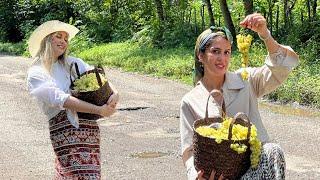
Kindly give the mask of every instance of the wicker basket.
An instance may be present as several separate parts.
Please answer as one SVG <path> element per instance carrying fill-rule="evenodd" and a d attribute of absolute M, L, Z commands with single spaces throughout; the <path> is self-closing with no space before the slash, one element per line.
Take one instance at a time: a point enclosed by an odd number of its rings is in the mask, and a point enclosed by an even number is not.
<path fill-rule="evenodd" d="M 250 156 L 251 154 L 249 140 L 251 129 L 251 124 L 250 122 L 243 113 L 239 113 L 235 116 L 230 124 L 229 131 L 228 140 L 223 140 L 220 144 L 216 143 L 215 139 L 201 136 L 194 130 L 200 126 L 209 125 L 217 122 L 221 123 L 223 121 L 222 117 L 218 117 L 208 118 L 208 105 L 209 99 L 212 94 L 210 94 L 207 102 L 205 118 L 196 120 L 193 125 L 194 131 L 193 141 L 194 155 L 194 159 L 195 167 L 197 171 L 204 170 L 204 176 L 207 180 L 210 176 L 212 170 L 216 170 L 215 179 L 217 179 L 222 173 L 225 178 L 230 180 L 234 179 L 238 179 L 249 169 L 250 165 Z M 241 140 L 237 141 L 231 140 L 232 134 L 232 129 L 234 122 L 242 125 L 248 127 L 248 135 L 246 140 Z M 235 151 L 230 148 L 230 144 L 237 143 L 245 144 L 248 147 L 246 152 L 239 154 Z"/>
<path fill-rule="evenodd" d="M 96 78 L 100 87 L 100 88 L 94 91 L 89 91 L 83 92 L 75 90 L 74 89 L 74 85 L 72 81 L 71 86 L 71 92 L 72 96 L 76 97 L 81 100 L 100 106 L 106 104 L 109 98 L 112 94 L 112 90 L 109 85 L 108 81 L 104 84 L 102 86 L 102 82 L 99 73 L 104 75 L 105 73 L 103 69 L 104 68 L 100 68 L 96 67 L 93 69 L 88 71 L 81 74 L 80 75 L 78 68 L 78 66 L 75 62 L 75 67 L 78 78 L 82 77 L 82 76 L 87 74 L 94 73 L 96 74 Z M 103 117 L 102 116 L 95 114 L 86 113 L 78 112 L 78 117 L 82 119 L 85 119 L 96 120 Z M 71 76 L 70 79 L 71 81 Z"/>

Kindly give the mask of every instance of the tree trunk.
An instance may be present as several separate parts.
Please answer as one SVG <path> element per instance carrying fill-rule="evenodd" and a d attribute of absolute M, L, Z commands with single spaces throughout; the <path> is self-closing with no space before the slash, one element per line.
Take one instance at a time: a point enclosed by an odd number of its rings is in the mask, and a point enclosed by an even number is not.
<path fill-rule="evenodd" d="M 313 18 L 314 20 L 317 19 L 317 0 L 314 0 L 313 3 Z"/>
<path fill-rule="evenodd" d="M 290 28 L 292 24 L 293 26 L 293 21 L 294 21 L 292 13 L 292 11 L 297 1 L 298 0 L 294 0 L 291 5 L 288 9 L 288 18 L 289 16 L 288 20 L 289 18 L 289 22 Z"/>
<path fill-rule="evenodd" d="M 279 36 L 279 16 L 280 12 L 279 5 L 277 5 L 276 19 L 276 28 L 277 36 Z"/>
<path fill-rule="evenodd" d="M 207 8 L 210 21 L 210 26 L 214 26 L 215 24 L 215 22 L 213 14 L 212 5 L 210 1 L 211 0 L 205 0 Z"/>
<path fill-rule="evenodd" d="M 245 11 L 245 15 L 248 15 L 253 13 L 253 0 L 243 0 L 244 7 Z"/>
<path fill-rule="evenodd" d="M 202 5 L 200 8 L 201 23 L 201 31 L 204 31 L 205 27 L 205 23 L 204 12 L 204 6 L 206 5 Z"/>
<path fill-rule="evenodd" d="M 308 16 L 308 20 L 311 21 L 311 13 L 310 0 L 307 0 L 306 4 L 307 3 Z"/>
<path fill-rule="evenodd" d="M 269 13 L 268 17 L 269 15 L 269 21 L 270 31 L 272 34 L 273 30 L 273 9 L 272 11 L 274 4 L 275 3 L 271 0 L 268 0 L 268 12 L 269 10 L 268 15 Z"/>
<path fill-rule="evenodd" d="M 195 24 L 195 33 L 198 34 L 197 21 L 196 8 L 194 8 L 194 12 Z"/>
<path fill-rule="evenodd" d="M 189 10 L 188 23 L 191 24 L 192 13 L 192 9 L 190 8 Z"/>
<path fill-rule="evenodd" d="M 236 34 L 234 25 L 231 17 L 230 12 L 228 8 L 226 0 L 219 0 L 220 4 L 221 12 L 222 10 L 222 16 L 223 14 L 225 24 L 230 31 L 233 37 L 234 40 L 236 38 Z"/>
<path fill-rule="evenodd" d="M 284 15 L 284 19 L 283 17 L 284 21 L 284 29 L 287 29 L 288 15 L 288 0 L 284 0 L 284 5 L 283 3 L 284 10 L 283 8 Z"/>
<path fill-rule="evenodd" d="M 161 23 L 162 22 L 165 20 L 165 19 L 163 7 L 162 2 L 161 0 L 154 0 L 156 6 L 158 17 Z"/>

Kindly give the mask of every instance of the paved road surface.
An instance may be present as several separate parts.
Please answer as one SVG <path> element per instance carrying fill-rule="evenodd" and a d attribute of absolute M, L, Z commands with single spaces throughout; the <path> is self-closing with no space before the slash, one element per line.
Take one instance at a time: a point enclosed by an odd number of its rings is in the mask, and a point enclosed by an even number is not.
<path fill-rule="evenodd" d="M 185 172 L 179 153 L 179 102 L 182 97 L 191 87 L 169 80 L 130 73 L 122 72 L 118 70 L 110 69 L 107 74 L 111 79 L 112 83 L 119 89 L 121 96 L 119 107 L 127 110 L 117 112 L 112 118 L 100 120 L 102 142 L 101 147 L 103 179 L 138 179 L 175 180 L 186 179 Z M 44 116 L 37 107 L 36 101 L 30 98 L 26 90 L 25 81 L 26 70 L 31 63 L 30 59 L 19 57 L 0 55 L 0 121 L 1 125 L 0 142 L 0 179 L 32 180 L 37 179 L 52 179 L 54 158 L 49 138 L 48 124 Z M 280 110 L 284 107 L 267 104 L 261 107 L 261 115 L 272 139 L 284 148 L 287 164 L 287 179 L 291 180 L 310 179 L 315 180 L 320 178 L 320 155 L 319 151 L 320 117 L 311 117 L 311 111 L 305 110 L 288 109 L 293 112 L 297 111 L 298 115 L 294 116 L 276 113 L 272 109 Z"/>

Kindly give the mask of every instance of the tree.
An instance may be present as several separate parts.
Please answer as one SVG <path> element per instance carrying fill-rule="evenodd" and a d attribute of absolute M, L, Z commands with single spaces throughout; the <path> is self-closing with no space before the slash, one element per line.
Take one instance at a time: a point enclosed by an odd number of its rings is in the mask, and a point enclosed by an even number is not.
<path fill-rule="evenodd" d="M 215 22 L 213 14 L 212 5 L 210 1 L 211 0 L 205 0 L 205 3 L 207 7 L 209 17 L 210 21 L 210 26 L 215 25 Z"/>
<path fill-rule="evenodd" d="M 165 19 L 163 7 L 162 2 L 161 0 L 154 0 L 156 6 L 158 17 L 161 23 L 162 22 L 165 20 Z"/>
<path fill-rule="evenodd" d="M 308 15 L 308 20 L 311 21 L 311 9 L 310 0 L 308 0 L 306 1 L 307 5 Z"/>
<path fill-rule="evenodd" d="M 317 17 L 317 0 L 313 0 L 313 19 L 315 20 Z"/>
<path fill-rule="evenodd" d="M 291 23 L 292 19 L 290 19 L 291 17 L 291 13 L 295 5 L 296 1 L 297 0 L 295 0 L 292 2 L 288 0 L 284 0 L 284 28 L 287 29 L 289 25 L 288 23 L 292 24 Z M 290 2 L 290 7 L 289 5 Z"/>
<path fill-rule="evenodd" d="M 243 0 L 244 7 L 245 11 L 245 15 L 248 15 L 253 13 L 253 0 Z"/>
<path fill-rule="evenodd" d="M 230 12 L 228 8 L 226 0 L 219 0 L 221 11 L 224 18 L 224 20 L 225 24 L 230 31 L 234 39 L 236 38 L 236 33 L 235 29 L 231 16 Z"/>
<path fill-rule="evenodd" d="M 269 21 L 270 31 L 272 34 L 273 30 L 273 8 L 275 4 L 275 0 L 267 0 L 268 4 L 268 15 L 269 13 L 268 17 L 269 15 Z"/>
<path fill-rule="evenodd" d="M 19 21 L 17 21 L 17 12 L 18 12 L 16 4 L 17 4 L 17 1 L 15 0 L 1 0 L 0 3 L 0 41 L 4 41 L 17 42 L 22 40 L 22 34 L 19 28 Z"/>

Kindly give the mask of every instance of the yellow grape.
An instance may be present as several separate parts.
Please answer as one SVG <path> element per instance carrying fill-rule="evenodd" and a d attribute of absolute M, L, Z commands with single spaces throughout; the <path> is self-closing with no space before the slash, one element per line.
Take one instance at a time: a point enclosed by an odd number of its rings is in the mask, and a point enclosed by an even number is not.
<path fill-rule="evenodd" d="M 196 133 L 197 132 L 202 136 L 210 138 L 213 138 L 219 145 L 223 140 L 228 140 L 228 136 L 230 124 L 232 119 L 230 118 L 225 118 L 224 120 L 219 127 L 218 129 L 207 126 L 201 126 L 197 128 L 196 129 Z M 257 130 L 254 124 L 251 127 L 251 132 L 249 141 L 251 153 L 250 159 L 251 163 L 251 167 L 255 168 L 258 165 L 261 152 L 261 143 L 259 139 L 257 137 Z M 234 124 L 232 130 L 232 140 L 237 141 L 241 140 L 245 140 L 247 139 L 248 127 L 243 126 L 239 124 Z M 239 154 L 246 152 L 249 148 L 244 144 L 236 143 L 232 143 L 231 145 L 230 143 L 230 148 L 235 151 Z"/>
<path fill-rule="evenodd" d="M 245 70 L 247 69 L 243 69 L 241 73 L 241 75 L 242 79 L 247 80 L 249 76 L 249 73 Z"/>
<path fill-rule="evenodd" d="M 94 91 L 100 88 L 100 87 L 97 80 L 96 75 L 95 73 L 91 73 L 84 75 L 80 77 L 81 78 L 75 80 L 74 85 L 74 89 L 81 92 Z M 99 74 L 102 82 L 102 85 L 104 85 L 107 81 L 105 77 L 103 75 Z"/>
<path fill-rule="evenodd" d="M 249 61 L 249 51 L 253 37 L 250 35 L 244 36 L 246 35 L 239 34 L 236 36 L 237 40 L 237 44 L 239 51 L 240 52 L 242 56 L 241 61 L 242 62 L 241 65 L 243 68 L 248 67 Z M 245 70 L 243 70 L 241 74 L 241 76 L 243 80 L 247 80 L 249 75 L 249 73 Z"/>

